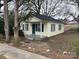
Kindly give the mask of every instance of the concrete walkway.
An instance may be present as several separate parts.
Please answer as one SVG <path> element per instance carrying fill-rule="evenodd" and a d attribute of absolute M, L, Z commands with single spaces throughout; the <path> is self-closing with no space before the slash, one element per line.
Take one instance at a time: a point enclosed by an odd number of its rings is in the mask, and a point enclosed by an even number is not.
<path fill-rule="evenodd" d="M 19 49 L 18 49 L 14 47 L 9 46 L 6 44 L 0 44 L 0 54 L 2 54 L 8 58 L 6 59 L 51 59 L 49 58 L 39 55 L 29 52 Z"/>

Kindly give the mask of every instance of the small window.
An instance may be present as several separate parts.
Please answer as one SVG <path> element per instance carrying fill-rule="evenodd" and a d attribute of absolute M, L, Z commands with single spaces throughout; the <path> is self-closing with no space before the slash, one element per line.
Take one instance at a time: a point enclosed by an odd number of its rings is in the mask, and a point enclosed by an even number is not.
<path fill-rule="evenodd" d="M 63 29 L 62 28 L 62 25 L 60 23 L 59 25 L 59 30 Z"/>
<path fill-rule="evenodd" d="M 22 26 L 22 30 L 24 30 L 24 23 Z"/>
<path fill-rule="evenodd" d="M 44 32 L 44 24 L 42 24 L 42 32 Z"/>
<path fill-rule="evenodd" d="M 28 24 L 25 24 L 25 30 L 28 31 Z"/>
<path fill-rule="evenodd" d="M 51 24 L 51 32 L 54 32 L 55 30 L 55 24 Z"/>

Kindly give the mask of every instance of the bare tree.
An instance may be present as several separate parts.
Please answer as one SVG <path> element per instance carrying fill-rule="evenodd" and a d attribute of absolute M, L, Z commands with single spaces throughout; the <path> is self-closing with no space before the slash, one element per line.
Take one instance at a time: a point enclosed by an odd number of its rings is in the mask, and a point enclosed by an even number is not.
<path fill-rule="evenodd" d="M 5 36 L 7 42 L 9 39 L 9 29 L 8 16 L 8 1 L 7 0 L 3 0 L 4 2 L 4 24 Z"/>
<path fill-rule="evenodd" d="M 77 21 L 79 27 L 79 14 L 78 17 L 75 17 L 76 13 L 75 14 L 71 14 L 69 15 L 73 16 L 74 20 Z M 78 10 L 79 8 L 79 0 L 71 0 L 77 3 L 78 5 Z M 79 32 L 79 29 L 78 30 Z"/>
<path fill-rule="evenodd" d="M 19 35 L 18 34 L 19 30 L 18 25 L 18 16 L 19 18 L 18 13 L 18 0 L 14 0 L 14 5 L 15 3 L 14 8 L 14 13 L 15 17 L 14 26 L 14 39 L 18 39 Z"/>
<path fill-rule="evenodd" d="M 50 16 L 54 16 L 61 12 L 59 9 L 60 12 L 57 13 L 55 12 L 58 7 L 62 4 L 63 0 L 45 0 L 42 6 L 43 15 L 44 14 Z"/>
<path fill-rule="evenodd" d="M 79 14 L 76 18 L 75 15 L 76 17 L 76 13 L 74 14 L 70 14 L 73 18 L 78 24 L 78 32 L 79 30 Z"/>
<path fill-rule="evenodd" d="M 31 12 L 35 14 L 42 14 L 50 16 L 54 16 L 62 12 L 62 10 L 64 7 L 60 7 L 63 8 L 61 10 L 57 10 L 57 7 L 58 9 L 65 0 L 31 0 L 28 2 L 26 2 L 30 5 L 28 6 Z"/>
<path fill-rule="evenodd" d="M 30 9 L 33 13 L 40 14 L 41 8 L 44 1 L 45 0 L 30 0 L 30 3 L 32 7 Z"/>
<path fill-rule="evenodd" d="M 15 17 L 14 24 L 14 39 L 18 40 L 19 36 L 19 13 L 18 15 L 19 10 L 18 10 L 21 5 L 23 4 L 23 0 L 13 0 L 14 2 L 14 13 Z"/>

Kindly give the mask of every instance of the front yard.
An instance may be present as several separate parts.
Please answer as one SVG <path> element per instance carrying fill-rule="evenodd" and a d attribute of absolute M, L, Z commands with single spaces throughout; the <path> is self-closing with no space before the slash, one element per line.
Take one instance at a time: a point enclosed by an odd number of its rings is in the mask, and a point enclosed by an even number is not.
<path fill-rule="evenodd" d="M 19 45 L 21 46 L 17 48 L 21 48 L 21 49 L 35 53 L 46 56 L 53 59 L 74 59 L 75 53 L 74 52 L 76 45 L 77 45 L 79 44 L 75 44 L 79 42 L 79 32 L 77 32 L 76 28 L 78 27 L 75 25 L 68 25 L 64 27 L 66 28 L 65 29 L 66 31 L 62 34 L 57 35 L 53 37 L 47 38 L 43 39 L 45 40 L 37 41 L 30 41 L 26 43 L 25 42 L 21 42 L 22 44 L 23 45 Z"/>
<path fill-rule="evenodd" d="M 71 59 L 75 56 L 73 55 L 69 55 L 71 54 L 67 55 L 69 54 L 65 55 L 64 54 L 63 56 L 64 52 L 69 52 L 67 53 L 71 52 L 74 52 L 75 44 L 77 42 L 79 42 L 79 34 L 76 29 L 78 27 L 75 25 L 67 25 L 65 29 L 66 31 L 64 33 L 53 37 L 47 38 L 43 40 L 39 41 L 31 41 L 28 43 L 23 43 L 23 46 L 22 44 L 20 48 L 28 51 L 43 55 L 49 57 L 53 59 L 59 59 L 57 58 L 61 59 L 65 58 L 67 59 Z M 66 30 L 66 29 L 67 29 L 68 30 Z M 72 54 L 73 54 L 74 53 L 72 53 Z"/>

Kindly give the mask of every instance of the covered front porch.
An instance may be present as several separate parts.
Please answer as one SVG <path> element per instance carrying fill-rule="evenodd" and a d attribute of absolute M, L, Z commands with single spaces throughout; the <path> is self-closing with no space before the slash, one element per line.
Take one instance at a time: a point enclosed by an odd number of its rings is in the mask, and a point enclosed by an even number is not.
<path fill-rule="evenodd" d="M 38 35 L 38 33 L 42 33 L 46 31 L 44 31 L 45 27 L 44 28 L 45 24 L 46 23 L 40 22 L 34 22 L 36 23 L 31 23 L 32 33 L 34 35 Z"/>
<path fill-rule="evenodd" d="M 38 39 L 38 40 L 42 38 L 46 37 L 46 31 L 47 25 L 46 24 L 48 23 L 44 22 L 25 22 L 23 25 L 23 30 L 25 37 L 32 40 L 33 39 Z"/>

